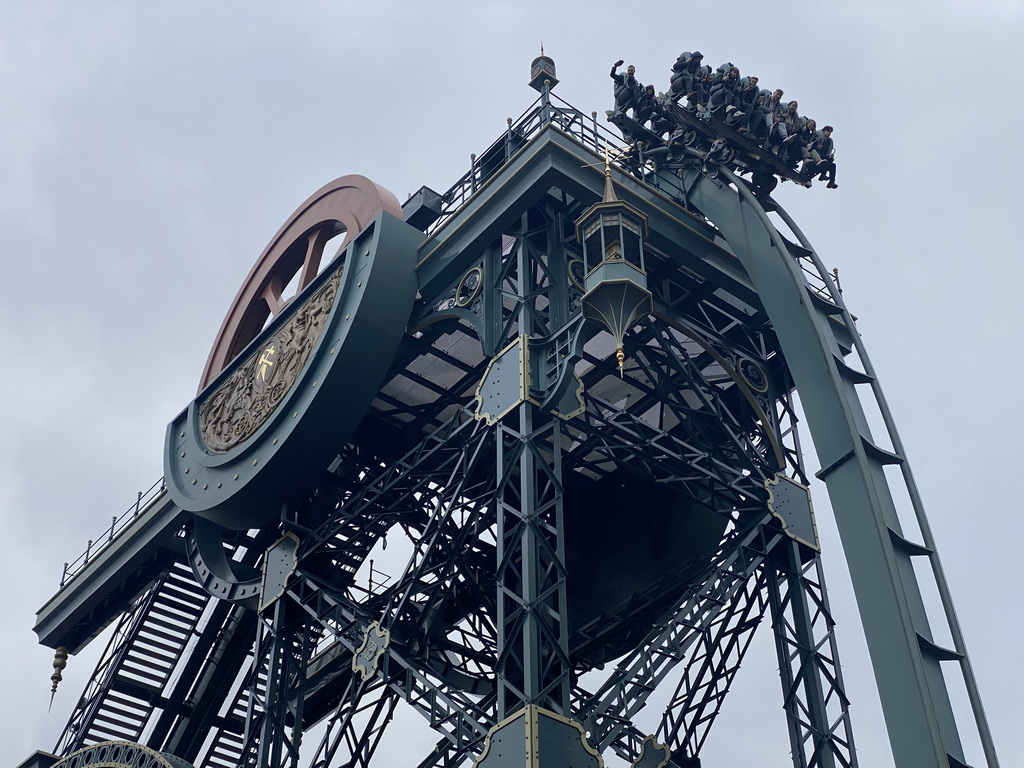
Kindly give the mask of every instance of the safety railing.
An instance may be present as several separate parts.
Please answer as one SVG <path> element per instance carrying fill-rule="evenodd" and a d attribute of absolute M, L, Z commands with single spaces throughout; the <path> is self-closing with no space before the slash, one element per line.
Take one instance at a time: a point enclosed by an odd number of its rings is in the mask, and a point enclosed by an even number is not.
<path fill-rule="evenodd" d="M 440 227 L 448 218 L 458 210 L 527 143 L 549 125 L 554 125 L 600 155 L 610 148 L 616 156 L 625 153 L 629 147 L 623 140 L 597 122 L 597 112 L 587 114 L 548 92 L 544 92 L 529 108 L 516 119 L 508 118 L 506 132 L 480 154 L 471 154 L 471 168 L 442 194 L 441 215 L 427 230 L 428 234 Z"/>
<path fill-rule="evenodd" d="M 480 154 L 471 154 L 471 167 L 441 197 L 441 215 L 427 230 L 428 234 L 441 227 L 446 220 L 457 211 L 524 146 L 548 125 L 555 126 L 601 156 L 608 152 L 613 163 L 666 193 L 685 206 L 686 192 L 681 178 L 677 186 L 673 184 L 675 177 L 670 174 L 659 174 L 657 165 L 646 157 L 631 144 L 598 122 L 597 111 L 588 114 L 545 90 L 517 119 L 508 118 L 506 132 Z M 812 255 L 797 257 L 809 287 L 823 299 L 831 302 L 839 284 L 837 271 L 824 275 Z"/>
<path fill-rule="evenodd" d="M 138 519 L 141 514 L 166 493 L 166 483 L 162 476 L 147 490 L 138 492 L 135 502 L 123 514 L 113 516 L 110 525 L 99 536 L 88 540 L 85 551 L 73 561 L 64 563 L 60 584 L 61 589 L 115 540 L 127 530 Z"/>

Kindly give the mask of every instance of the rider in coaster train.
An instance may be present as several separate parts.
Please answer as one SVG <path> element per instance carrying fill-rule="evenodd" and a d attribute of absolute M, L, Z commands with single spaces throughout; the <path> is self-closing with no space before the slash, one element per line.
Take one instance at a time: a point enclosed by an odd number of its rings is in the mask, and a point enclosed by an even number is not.
<path fill-rule="evenodd" d="M 615 113 L 624 113 L 630 108 L 635 106 L 643 91 L 643 87 L 635 76 L 635 68 L 632 64 L 627 67 L 625 75 L 617 72 L 618 67 L 622 66 L 625 61 L 619 60 L 611 66 L 610 76 L 614 82 Z"/>

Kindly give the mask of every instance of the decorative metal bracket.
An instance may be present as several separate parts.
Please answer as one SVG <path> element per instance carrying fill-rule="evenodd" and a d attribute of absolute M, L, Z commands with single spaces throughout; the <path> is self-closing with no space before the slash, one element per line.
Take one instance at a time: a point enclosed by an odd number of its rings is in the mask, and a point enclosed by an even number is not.
<path fill-rule="evenodd" d="M 781 523 L 786 535 L 820 553 L 820 548 L 809 490 L 807 487 L 781 474 L 777 474 L 774 478 L 765 481 L 765 487 L 769 494 L 768 505 L 769 510 Z"/>
<path fill-rule="evenodd" d="M 494 726 L 487 735 L 484 751 L 474 764 L 474 768 L 540 768 L 544 766 L 572 766 L 576 768 L 604 768 L 604 763 L 599 753 L 588 743 L 582 726 L 575 721 L 536 705 L 528 706 Z"/>
<path fill-rule="evenodd" d="M 584 411 L 583 384 L 574 368 L 580 358 L 583 345 L 594 333 L 585 333 L 588 327 L 582 314 L 577 314 L 551 336 L 540 339 L 530 339 L 528 343 L 533 363 L 530 370 L 531 376 L 530 383 L 535 402 L 544 410 L 564 419 L 572 418 Z"/>
<path fill-rule="evenodd" d="M 296 569 L 298 561 L 297 555 L 300 543 L 299 538 L 294 534 L 289 532 L 284 535 L 267 550 L 264 558 L 259 609 L 260 613 L 271 605 L 285 593 L 289 581 Z"/>
<path fill-rule="evenodd" d="M 588 336 L 583 332 L 587 325 L 582 315 L 578 314 L 550 337 L 537 339 L 521 336 L 506 347 L 491 360 L 476 391 L 476 417 L 491 426 L 524 401 L 534 403 L 543 410 L 563 419 L 573 418 L 584 410 L 582 381 L 575 372 L 575 364 L 580 358 L 580 351 Z"/>
<path fill-rule="evenodd" d="M 640 753 L 636 760 L 631 764 L 631 768 L 666 768 L 669 764 L 671 753 L 670 748 L 665 744 L 659 743 L 653 735 L 648 735 L 642 743 Z"/>
<path fill-rule="evenodd" d="M 352 669 L 354 673 L 360 674 L 362 680 L 366 681 L 372 678 L 376 672 L 379 661 L 387 649 L 390 639 L 390 630 L 381 627 L 379 622 L 374 622 L 367 627 L 362 644 L 355 652 L 352 662 Z"/>
<path fill-rule="evenodd" d="M 484 420 L 489 425 L 493 425 L 521 403 L 529 399 L 530 361 L 526 336 L 520 336 L 491 360 L 478 387 L 475 395 L 477 404 L 475 414 L 477 419 Z"/>

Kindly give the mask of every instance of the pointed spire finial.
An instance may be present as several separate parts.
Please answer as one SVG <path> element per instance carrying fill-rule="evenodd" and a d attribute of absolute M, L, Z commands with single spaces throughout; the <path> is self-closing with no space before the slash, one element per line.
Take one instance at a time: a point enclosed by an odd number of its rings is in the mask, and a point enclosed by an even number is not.
<path fill-rule="evenodd" d="M 52 683 L 51 691 L 50 708 L 52 708 L 52 704 L 59 684 L 62 680 L 62 670 L 66 668 L 68 657 L 67 647 L 61 646 L 55 649 L 54 658 L 52 665 L 54 671 L 50 678 Z"/>
<path fill-rule="evenodd" d="M 605 147 L 605 165 L 604 170 L 605 180 L 603 196 L 602 202 L 614 202 L 618 200 L 615 194 L 611 177 L 611 160 L 610 147 L 606 142 Z"/>

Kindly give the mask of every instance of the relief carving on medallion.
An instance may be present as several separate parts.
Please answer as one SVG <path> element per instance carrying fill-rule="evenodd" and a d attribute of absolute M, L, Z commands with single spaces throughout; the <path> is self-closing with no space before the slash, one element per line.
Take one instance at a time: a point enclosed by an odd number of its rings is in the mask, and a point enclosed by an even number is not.
<path fill-rule="evenodd" d="M 256 351 L 200 405 L 199 422 L 201 437 L 207 448 L 214 453 L 226 453 L 246 440 L 263 425 L 287 394 L 305 366 L 328 320 L 340 283 L 343 268 L 337 271 L 261 348 Z"/>

